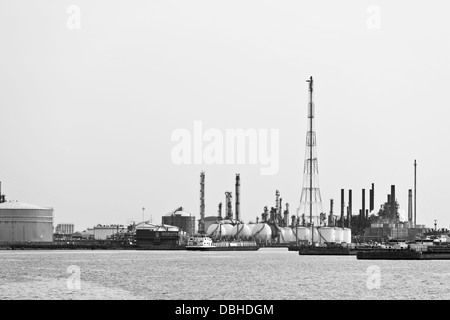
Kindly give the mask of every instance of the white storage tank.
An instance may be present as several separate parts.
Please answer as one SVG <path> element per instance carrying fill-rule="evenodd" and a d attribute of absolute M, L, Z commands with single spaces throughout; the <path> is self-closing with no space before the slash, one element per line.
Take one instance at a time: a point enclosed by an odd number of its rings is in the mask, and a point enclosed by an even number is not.
<path fill-rule="evenodd" d="M 295 239 L 295 237 L 291 228 L 287 227 L 285 227 L 281 229 L 285 230 L 284 231 L 284 235 L 283 233 L 284 239 L 284 243 L 288 243 L 294 241 Z"/>
<path fill-rule="evenodd" d="M 259 223 L 255 225 L 253 229 L 252 235 L 255 240 L 256 241 L 260 242 L 261 241 L 268 241 L 271 239 L 272 233 L 271 229 L 269 225 L 265 223 Z"/>
<path fill-rule="evenodd" d="M 252 236 L 252 233 L 250 228 L 249 225 L 247 225 L 242 223 L 234 226 L 233 227 L 231 231 L 231 236 L 240 239 L 244 238 L 248 238 Z"/>
<path fill-rule="evenodd" d="M 338 227 L 334 228 L 335 230 L 335 237 L 336 243 L 340 243 L 344 241 L 343 230 L 343 228 L 339 228 Z"/>
<path fill-rule="evenodd" d="M 320 238 L 317 227 L 314 227 L 313 230 L 312 239 L 311 237 L 311 242 L 318 243 L 320 243 Z"/>
<path fill-rule="evenodd" d="M 226 238 L 230 238 L 232 234 L 233 225 L 226 223 L 228 224 L 223 224 L 223 228 L 224 226 L 226 233 L 225 231 L 225 236 Z"/>
<path fill-rule="evenodd" d="M 323 243 L 332 243 L 336 242 L 336 239 L 335 228 L 329 227 L 321 227 L 317 229 L 320 234 L 319 237 L 318 242 Z"/>
<path fill-rule="evenodd" d="M 214 223 L 208 227 L 206 234 L 207 236 L 212 238 L 213 239 L 220 239 L 226 237 L 227 234 L 224 225 L 223 225 L 219 223 Z"/>
<path fill-rule="evenodd" d="M 349 228 L 344 228 L 343 231 L 343 242 L 350 243 L 351 243 L 351 229 Z"/>
<path fill-rule="evenodd" d="M 300 240 L 304 240 L 311 241 L 311 232 L 310 228 L 304 227 L 298 227 L 293 229 L 293 241 Z"/>
<path fill-rule="evenodd" d="M 9 202 L 0 203 L 0 242 L 16 243 L 33 242 L 53 242 L 53 209 L 14 201 L 7 201 Z"/>

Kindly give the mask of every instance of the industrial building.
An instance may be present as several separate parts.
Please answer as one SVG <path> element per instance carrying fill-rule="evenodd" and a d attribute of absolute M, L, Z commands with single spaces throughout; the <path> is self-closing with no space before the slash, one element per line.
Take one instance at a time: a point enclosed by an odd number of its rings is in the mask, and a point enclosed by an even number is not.
<path fill-rule="evenodd" d="M 96 225 L 98 226 L 94 226 L 93 231 L 94 240 L 106 240 L 111 238 L 115 236 L 119 236 L 124 234 L 127 230 L 126 226 L 120 225 Z"/>
<path fill-rule="evenodd" d="M 183 207 L 180 207 L 175 210 L 166 214 L 162 218 L 162 224 L 165 225 L 176 226 L 181 230 L 187 233 L 188 237 L 195 233 L 195 216 L 183 210 Z"/>
<path fill-rule="evenodd" d="M 40 242 L 53 242 L 53 208 L 42 207 L 15 201 L 0 202 L 0 243 L 17 243 Z"/>
<path fill-rule="evenodd" d="M 150 223 L 142 223 L 135 226 L 136 237 L 135 235 L 137 247 L 153 247 L 157 246 L 162 247 L 171 247 L 179 245 L 181 237 L 185 237 L 186 233 L 181 231 L 179 227 L 170 225 L 158 225 Z"/>
<path fill-rule="evenodd" d="M 55 229 L 55 234 L 66 235 L 70 235 L 74 233 L 74 224 L 66 223 L 62 223 L 64 224 L 58 224 Z"/>

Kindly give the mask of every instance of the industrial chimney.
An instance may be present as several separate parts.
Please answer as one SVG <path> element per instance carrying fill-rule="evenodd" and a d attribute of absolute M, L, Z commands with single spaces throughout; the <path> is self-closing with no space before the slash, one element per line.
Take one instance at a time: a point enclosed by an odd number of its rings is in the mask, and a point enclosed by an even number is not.
<path fill-rule="evenodd" d="M 204 200 L 205 192 L 205 172 L 203 171 L 201 171 L 200 178 L 200 214 L 199 229 L 199 233 L 204 233 L 205 231 L 205 226 L 204 222 L 205 214 L 205 198 Z"/>
<path fill-rule="evenodd" d="M 344 189 L 341 189 L 341 217 L 340 226 L 343 227 L 344 227 Z"/>
<path fill-rule="evenodd" d="M 226 219 L 230 219 L 230 221 L 233 217 L 232 208 L 232 192 L 227 191 L 226 193 L 225 191 L 226 201 Z"/>
<path fill-rule="evenodd" d="M 352 211 L 352 191 L 350 188 L 349 193 L 349 201 L 348 206 L 349 218 L 348 227 L 351 228 Z"/>
<path fill-rule="evenodd" d="M 413 221 L 412 212 L 412 189 L 409 189 L 408 192 L 408 221 L 411 227 Z"/>
<path fill-rule="evenodd" d="M 220 202 L 218 206 L 218 216 L 221 221 L 222 219 L 222 202 Z"/>
<path fill-rule="evenodd" d="M 371 188 L 370 192 L 369 205 L 369 212 L 372 212 L 374 209 L 374 184 L 373 182 Z"/>
<path fill-rule="evenodd" d="M 332 199 L 330 199 L 330 213 L 328 219 L 328 226 L 332 226 L 333 224 L 333 206 L 334 200 Z"/>
<path fill-rule="evenodd" d="M 289 203 L 286 203 L 286 208 L 284 212 L 284 226 L 287 227 L 289 226 Z M 294 217 L 295 219 L 295 216 Z"/>
<path fill-rule="evenodd" d="M 366 222 L 365 215 L 366 210 L 365 207 L 365 189 L 362 189 L 362 220 L 361 218 L 362 223 L 361 230 L 363 231 L 365 227 Z"/>
<path fill-rule="evenodd" d="M 390 196 L 391 204 L 391 216 L 394 221 L 397 222 L 396 215 L 396 206 L 395 189 L 395 185 L 391 185 L 391 198 Z"/>
<path fill-rule="evenodd" d="M 240 174 L 236 174 L 235 191 L 236 198 L 235 201 L 235 216 L 237 221 L 240 221 Z"/>

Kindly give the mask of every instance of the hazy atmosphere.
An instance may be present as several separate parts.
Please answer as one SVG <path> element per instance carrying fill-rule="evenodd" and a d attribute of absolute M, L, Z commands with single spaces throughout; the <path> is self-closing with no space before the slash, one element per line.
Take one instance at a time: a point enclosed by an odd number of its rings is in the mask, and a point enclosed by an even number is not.
<path fill-rule="evenodd" d="M 161 216 L 181 206 L 199 219 L 200 170 L 206 173 L 206 215 L 216 215 L 218 202 L 225 202 L 225 190 L 234 192 L 235 172 L 241 176 L 241 219 L 254 222 L 266 206 L 274 206 L 276 188 L 294 215 L 301 195 L 307 124 L 308 78 L 313 75 L 320 191 L 325 212 L 329 212 L 329 199 L 335 199 L 335 211 L 340 210 L 340 188 L 353 189 L 353 215 L 361 208 L 361 189 L 366 188 L 366 207 L 371 184 L 375 183 L 375 209 L 384 203 L 392 185 L 396 185 L 396 196 L 406 221 L 408 190 L 414 187 L 414 163 L 417 159 L 417 223 L 432 227 L 436 218 L 438 228 L 450 228 L 447 203 L 449 195 L 450 101 L 448 90 L 450 75 L 450 26 L 447 1 L 420 2 L 402 1 L 206 1 L 4 1 L 0 1 L 0 179 L 6 199 L 54 208 L 54 223 L 74 223 L 77 232 L 98 224 L 125 224 L 142 221 L 142 208 L 145 207 L 145 218 L 161 224 Z M 227 130 L 253 130 L 258 133 L 257 161 L 227 164 L 225 142 L 222 150 L 224 162 L 209 164 L 203 153 L 202 164 L 196 164 L 195 155 L 199 144 L 195 131 L 195 124 L 201 123 L 203 132 L 226 135 Z M 172 138 L 179 132 L 191 133 L 191 164 L 178 164 L 173 154 L 180 142 Z M 271 174 L 262 174 L 268 159 L 261 154 L 263 146 L 273 165 Z M 269 137 L 275 132 L 279 133 L 274 145 Z M 264 131 L 268 134 L 267 144 L 261 141 Z M 203 149 L 210 143 L 204 134 Z"/>

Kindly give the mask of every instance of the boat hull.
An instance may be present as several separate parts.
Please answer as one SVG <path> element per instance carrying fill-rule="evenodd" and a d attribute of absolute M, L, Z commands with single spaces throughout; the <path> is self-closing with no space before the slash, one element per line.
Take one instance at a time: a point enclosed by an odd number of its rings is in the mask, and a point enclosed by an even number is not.
<path fill-rule="evenodd" d="M 298 251 L 299 255 L 356 255 L 356 250 L 348 249 L 350 248 L 336 247 L 299 247 L 295 250 L 293 249 L 290 251 Z"/>
<path fill-rule="evenodd" d="M 357 259 L 364 260 L 450 260 L 450 252 L 424 252 L 408 250 L 375 250 L 377 251 L 365 252 L 357 252 Z"/>
<path fill-rule="evenodd" d="M 208 247 L 194 246 L 188 246 L 187 245 L 186 250 L 193 251 L 254 251 L 259 250 L 259 246 L 226 246 L 218 247 L 212 246 Z"/>

